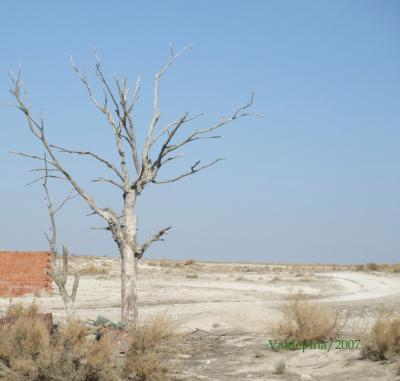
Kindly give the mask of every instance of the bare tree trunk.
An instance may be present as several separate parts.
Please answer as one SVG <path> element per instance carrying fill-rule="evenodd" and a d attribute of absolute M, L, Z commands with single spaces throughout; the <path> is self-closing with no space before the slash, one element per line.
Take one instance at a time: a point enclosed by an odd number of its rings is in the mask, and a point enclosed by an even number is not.
<path fill-rule="evenodd" d="M 131 248 L 128 247 L 123 250 L 121 257 L 121 317 L 123 323 L 133 327 L 137 326 L 138 316 L 138 300 L 136 283 L 137 281 L 137 259 L 134 252 Z"/>

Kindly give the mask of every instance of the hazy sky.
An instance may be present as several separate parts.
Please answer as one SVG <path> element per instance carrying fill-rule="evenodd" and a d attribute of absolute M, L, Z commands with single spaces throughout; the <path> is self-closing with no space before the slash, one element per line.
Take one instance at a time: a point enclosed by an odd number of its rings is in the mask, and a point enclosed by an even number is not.
<path fill-rule="evenodd" d="M 166 171 L 165 175 L 178 173 L 197 159 L 209 160 L 221 155 L 229 158 L 210 169 L 177 183 L 149 187 L 138 204 L 141 237 L 172 224 L 173 229 L 165 242 L 153 246 L 147 258 L 192 258 L 216 260 L 243 260 L 275 262 L 400 262 L 400 5 L 398 1 L 158 1 L 4 1 L 0 4 L 0 100 L 10 102 L 8 71 L 22 66 L 33 110 L 44 113 L 49 137 L 54 143 L 77 149 L 92 149 L 111 159 L 115 158 L 112 136 L 102 117 L 92 106 L 69 64 L 70 55 L 93 76 L 93 47 L 97 47 L 107 74 L 128 75 L 132 88 L 139 73 L 143 82 L 143 90 L 136 117 L 140 134 L 147 128 L 151 117 L 152 76 L 167 61 L 170 41 L 179 48 L 190 42 L 193 46 L 162 79 L 160 92 L 161 126 L 187 111 L 191 113 L 205 112 L 205 116 L 194 124 L 192 128 L 204 127 L 246 102 L 252 90 L 256 92 L 254 110 L 265 115 L 262 119 L 244 119 L 223 129 L 221 140 L 200 142 L 185 150 L 188 160 Z M 12 150 L 39 153 L 43 151 L 26 128 L 23 117 L 14 108 L 1 104 L 0 109 L 0 249 L 40 250 L 48 248 L 42 232 L 49 225 L 40 184 L 24 187 L 33 177 L 29 171 L 36 163 L 8 154 Z M 89 226 L 103 226 L 102 220 L 86 216 L 90 210 L 77 198 L 59 216 L 59 240 L 66 243 L 72 252 L 82 254 L 117 255 L 116 246 L 107 232 L 90 230 Z M 110 186 L 89 182 L 98 175 L 95 165 L 85 159 L 66 159 L 66 165 L 104 205 L 119 206 L 121 200 Z M 60 184 L 50 184 L 54 198 L 59 200 L 68 189 Z"/>

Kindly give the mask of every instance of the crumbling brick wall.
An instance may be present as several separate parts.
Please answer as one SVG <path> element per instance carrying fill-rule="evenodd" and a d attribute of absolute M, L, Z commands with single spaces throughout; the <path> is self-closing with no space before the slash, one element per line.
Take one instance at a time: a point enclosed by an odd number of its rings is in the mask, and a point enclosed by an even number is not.
<path fill-rule="evenodd" d="M 41 290 L 52 291 L 52 280 L 45 271 L 51 269 L 51 256 L 49 252 L 29 252 L 7 251 L 0 251 L 0 297 L 9 296 L 18 296 L 30 293 L 39 294 Z"/>

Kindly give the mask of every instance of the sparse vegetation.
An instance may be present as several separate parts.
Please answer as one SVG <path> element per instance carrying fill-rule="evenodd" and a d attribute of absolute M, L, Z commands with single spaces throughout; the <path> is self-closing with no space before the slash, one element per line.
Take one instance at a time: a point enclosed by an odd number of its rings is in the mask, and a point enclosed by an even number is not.
<path fill-rule="evenodd" d="M 177 325 L 167 319 L 164 315 L 158 316 L 136 329 L 127 332 L 128 348 L 122 367 L 118 367 L 112 352 L 112 330 L 106 328 L 97 339 L 81 321 L 71 320 L 61 325 L 51 334 L 45 325 L 40 319 L 40 312 L 36 305 L 25 307 L 19 304 L 10 306 L 5 316 L 14 320 L 10 323 L 0 327 L 0 378 L 6 381 L 52 381 L 61 380 L 88 381 L 115 381 L 120 380 L 143 381 L 165 381 L 169 379 L 176 364 L 172 368 L 170 361 L 178 351 L 178 336 L 176 332 Z"/>
<path fill-rule="evenodd" d="M 105 275 L 109 274 L 110 270 L 110 268 L 108 265 L 104 264 L 100 265 L 102 266 L 96 265 L 95 265 L 91 263 L 91 264 L 85 266 L 80 272 L 81 275 Z"/>
<path fill-rule="evenodd" d="M 388 359 L 391 355 L 400 355 L 400 319 L 389 312 L 385 311 L 381 315 L 372 326 L 370 331 L 364 341 L 364 344 L 362 350 L 362 357 L 377 361 Z"/>
<path fill-rule="evenodd" d="M 275 277 L 271 278 L 270 282 L 271 282 L 273 283 L 278 282 L 282 280 L 282 278 L 278 276 L 273 276 Z"/>
<path fill-rule="evenodd" d="M 169 260 L 165 259 L 161 259 L 158 263 L 159 266 L 162 267 L 169 267 L 173 265 L 173 262 Z"/>
<path fill-rule="evenodd" d="M 400 263 L 392 264 L 382 264 L 372 263 L 368 263 L 366 264 L 359 264 L 352 267 L 353 270 L 358 271 L 370 271 L 381 272 L 396 273 L 400 273 Z"/>
<path fill-rule="evenodd" d="M 185 261 L 184 264 L 186 266 L 192 265 L 196 264 L 196 261 L 192 259 L 189 259 Z"/>
<path fill-rule="evenodd" d="M 118 379 L 113 361 L 109 338 L 106 334 L 98 341 L 88 339 L 86 329 L 82 322 L 71 321 L 63 325 L 52 335 L 40 319 L 38 307 L 23 307 L 19 305 L 10 308 L 7 313 L 8 317 L 18 318 L 14 322 L 0 327 L 0 361 L 2 365 L 3 379 L 9 381 L 25 380 L 30 381 L 45 381 L 69 379 L 79 381 L 105 381 Z"/>
<path fill-rule="evenodd" d="M 186 278 L 193 279 L 194 279 L 198 278 L 198 274 L 196 273 L 187 273 L 186 276 Z"/>
<path fill-rule="evenodd" d="M 379 271 L 380 267 L 378 264 L 374 263 L 367 263 L 366 265 L 366 269 L 369 271 Z"/>
<path fill-rule="evenodd" d="M 172 374 L 171 358 L 179 351 L 177 343 L 177 325 L 163 315 L 158 315 L 147 323 L 131 332 L 129 346 L 126 356 L 123 372 L 126 379 L 136 381 L 165 381 L 170 379 Z"/>
<path fill-rule="evenodd" d="M 326 340 L 337 337 L 339 330 L 339 317 L 337 312 L 331 308 L 322 304 L 309 301 L 303 294 L 299 293 L 291 296 L 290 300 L 286 304 L 283 311 L 284 315 L 280 324 L 275 328 L 275 332 L 280 339 L 288 340 L 305 341 L 305 342 Z"/>

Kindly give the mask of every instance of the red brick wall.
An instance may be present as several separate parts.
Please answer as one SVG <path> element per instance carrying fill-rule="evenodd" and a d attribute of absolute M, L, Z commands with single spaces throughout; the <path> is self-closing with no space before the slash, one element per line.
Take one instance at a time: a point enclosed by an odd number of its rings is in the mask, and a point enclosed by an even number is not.
<path fill-rule="evenodd" d="M 28 252 L 6 251 L 0 251 L 0 296 L 18 296 L 30 293 L 38 295 L 41 290 L 52 291 L 52 279 L 47 275 L 46 270 L 51 268 L 51 256 L 49 252 Z"/>

